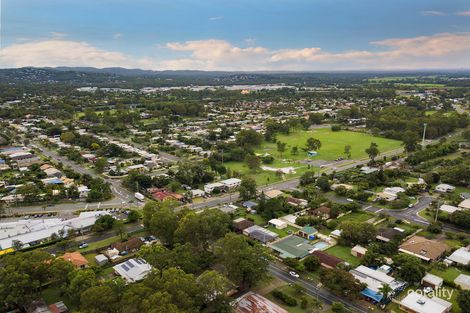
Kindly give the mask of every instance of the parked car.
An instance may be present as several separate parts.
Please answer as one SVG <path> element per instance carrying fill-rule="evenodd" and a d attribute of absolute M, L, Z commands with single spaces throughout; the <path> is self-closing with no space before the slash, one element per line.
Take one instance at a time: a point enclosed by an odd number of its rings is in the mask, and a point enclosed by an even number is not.
<path fill-rule="evenodd" d="M 85 248 L 89 246 L 88 243 L 84 242 L 83 242 L 79 244 L 79 249 L 81 249 Z"/>

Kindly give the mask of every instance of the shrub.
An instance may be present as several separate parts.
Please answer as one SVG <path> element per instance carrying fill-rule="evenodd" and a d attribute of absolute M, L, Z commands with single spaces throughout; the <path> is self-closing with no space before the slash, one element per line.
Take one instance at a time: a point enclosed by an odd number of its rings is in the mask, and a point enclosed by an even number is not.
<path fill-rule="evenodd" d="M 281 291 L 277 290 L 276 290 L 272 292 L 272 295 L 279 300 L 285 303 L 286 305 L 291 306 L 296 306 L 297 304 L 297 300 L 294 298 Z"/>

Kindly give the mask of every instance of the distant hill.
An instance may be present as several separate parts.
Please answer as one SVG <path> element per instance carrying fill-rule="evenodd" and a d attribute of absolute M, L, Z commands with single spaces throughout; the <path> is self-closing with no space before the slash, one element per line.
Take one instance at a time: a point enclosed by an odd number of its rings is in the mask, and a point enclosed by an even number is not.
<path fill-rule="evenodd" d="M 129 69 L 117 67 L 106 68 L 80 67 L 65 67 L 47 68 L 26 67 L 22 68 L 0 69 L 0 83 L 7 84 L 26 84 L 30 83 L 39 84 L 66 84 L 70 86 L 88 86 L 134 88 L 139 88 L 149 86 L 156 86 L 216 85 L 250 84 L 291 84 L 309 86 L 335 85 L 340 86 L 345 86 L 367 82 L 370 78 L 391 77 L 402 77 L 420 81 L 425 77 L 428 83 L 433 75 L 446 78 L 451 77 L 470 77 L 470 71 L 428 71 L 364 72 L 359 71 L 353 72 L 242 72 L 185 70 L 175 71 L 158 71 L 138 69 Z"/>

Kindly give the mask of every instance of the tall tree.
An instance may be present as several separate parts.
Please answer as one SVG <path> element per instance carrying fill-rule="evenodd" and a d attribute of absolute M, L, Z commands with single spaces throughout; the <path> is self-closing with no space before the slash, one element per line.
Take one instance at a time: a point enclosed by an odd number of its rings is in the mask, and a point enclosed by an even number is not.
<path fill-rule="evenodd" d="M 241 184 L 239 188 L 240 197 L 245 201 L 253 198 L 256 197 L 257 192 L 257 188 L 256 181 L 250 177 L 243 177 L 242 180 Z"/>
<path fill-rule="evenodd" d="M 376 157 L 380 154 L 380 152 L 376 143 L 372 142 L 369 147 L 365 151 L 368 155 L 372 162 L 374 162 Z"/>
<path fill-rule="evenodd" d="M 306 146 L 307 150 L 315 150 L 315 151 L 320 149 L 322 145 L 321 141 L 318 139 L 311 137 L 307 139 Z"/>
<path fill-rule="evenodd" d="M 258 245 L 253 246 L 248 243 L 247 239 L 243 236 L 232 233 L 227 233 L 225 237 L 216 242 L 215 254 L 221 263 L 225 268 L 228 278 L 240 286 L 241 289 L 246 289 L 252 286 L 261 279 L 265 277 L 268 262 L 262 247 Z"/>
<path fill-rule="evenodd" d="M 344 153 L 347 157 L 349 160 L 351 157 L 351 149 L 352 149 L 351 145 L 346 145 L 344 148 Z"/>

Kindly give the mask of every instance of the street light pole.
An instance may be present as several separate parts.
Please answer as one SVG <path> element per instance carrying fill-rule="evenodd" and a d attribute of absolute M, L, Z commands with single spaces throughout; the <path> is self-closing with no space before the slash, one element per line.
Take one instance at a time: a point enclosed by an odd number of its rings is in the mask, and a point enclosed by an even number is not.
<path fill-rule="evenodd" d="M 425 139 L 426 129 L 427 123 L 424 123 L 423 135 L 422 142 L 422 148 L 424 148 L 425 143 Z"/>

